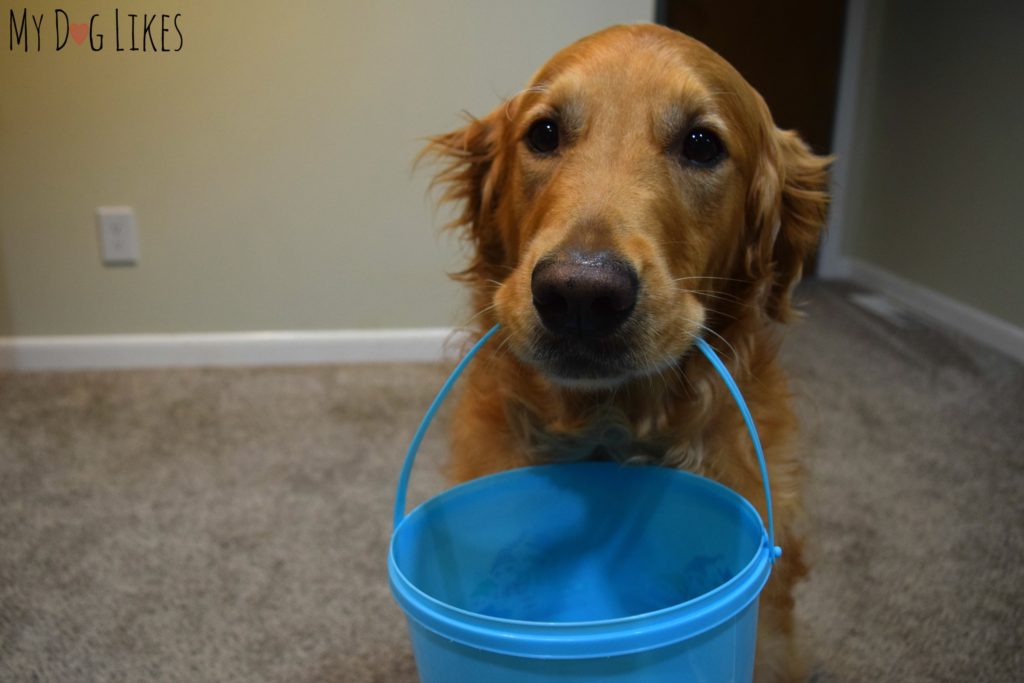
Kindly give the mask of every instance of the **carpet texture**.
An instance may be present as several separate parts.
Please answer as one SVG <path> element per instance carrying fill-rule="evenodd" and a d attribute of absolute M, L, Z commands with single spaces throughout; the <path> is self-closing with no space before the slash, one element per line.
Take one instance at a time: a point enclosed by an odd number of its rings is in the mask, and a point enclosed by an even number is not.
<path fill-rule="evenodd" d="M 444 374 L 444 369 L 425 365 L 221 369 L 0 375 L 0 681 L 326 681 L 400 683 L 417 680 L 402 615 L 389 595 L 385 565 L 393 487 L 405 446 Z M 877 317 L 850 303 L 847 286 L 811 284 L 801 289 L 808 317 L 789 332 L 783 355 L 793 377 L 808 457 L 812 576 L 800 587 L 798 614 L 814 657 L 814 682 L 1024 681 L 1024 368 L 1012 361 L 915 320 Z M 442 489 L 445 413 L 427 437 L 412 488 L 414 503 Z"/>

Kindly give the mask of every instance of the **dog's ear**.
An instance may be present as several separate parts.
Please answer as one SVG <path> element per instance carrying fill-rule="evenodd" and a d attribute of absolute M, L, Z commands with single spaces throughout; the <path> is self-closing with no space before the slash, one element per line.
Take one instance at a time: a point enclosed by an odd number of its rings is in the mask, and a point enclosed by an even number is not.
<path fill-rule="evenodd" d="M 828 205 L 827 187 L 830 158 L 815 155 L 795 132 L 779 130 L 770 124 L 767 139 L 767 149 L 760 159 L 750 188 L 748 222 L 752 229 L 746 258 L 747 274 L 758 286 L 758 294 L 768 315 L 784 323 L 792 317 L 791 292 L 801 278 L 804 264 L 817 246 L 825 221 Z"/>
<path fill-rule="evenodd" d="M 461 210 L 445 228 L 459 231 L 471 245 L 473 254 L 466 270 L 453 275 L 458 279 L 470 281 L 493 278 L 491 271 L 504 262 L 505 256 L 501 236 L 497 226 L 496 213 L 500 199 L 498 190 L 502 185 L 502 140 L 505 108 L 501 107 L 482 119 L 470 117 L 464 127 L 445 134 L 432 137 L 417 159 L 417 164 L 424 159 L 440 161 L 441 167 L 431 183 L 431 188 L 442 188 L 440 202 L 461 205 Z"/>

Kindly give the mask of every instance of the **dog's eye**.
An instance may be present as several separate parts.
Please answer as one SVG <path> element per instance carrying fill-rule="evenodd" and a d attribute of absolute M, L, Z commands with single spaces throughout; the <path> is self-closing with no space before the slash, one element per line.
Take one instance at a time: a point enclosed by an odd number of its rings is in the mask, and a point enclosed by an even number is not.
<path fill-rule="evenodd" d="M 559 143 L 559 132 L 557 124 L 552 119 L 541 119 L 532 124 L 528 130 L 525 139 L 527 144 L 531 150 L 538 154 L 550 154 L 557 150 Z"/>
<path fill-rule="evenodd" d="M 724 146 L 716 134 L 706 129 L 696 128 L 687 132 L 683 141 L 682 152 L 684 159 L 698 166 L 711 166 L 720 160 L 724 154 Z"/>

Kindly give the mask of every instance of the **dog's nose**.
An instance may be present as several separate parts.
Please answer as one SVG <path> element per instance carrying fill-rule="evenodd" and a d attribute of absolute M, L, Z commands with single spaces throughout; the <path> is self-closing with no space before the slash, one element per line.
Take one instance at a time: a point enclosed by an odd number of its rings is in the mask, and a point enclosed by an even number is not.
<path fill-rule="evenodd" d="M 534 268 L 531 281 L 533 303 L 545 328 L 554 334 L 587 337 L 601 337 L 612 333 L 628 319 L 636 304 L 638 288 L 638 279 L 635 270 L 625 262 L 608 252 L 589 252 L 573 251 L 563 256 L 543 259 Z"/>

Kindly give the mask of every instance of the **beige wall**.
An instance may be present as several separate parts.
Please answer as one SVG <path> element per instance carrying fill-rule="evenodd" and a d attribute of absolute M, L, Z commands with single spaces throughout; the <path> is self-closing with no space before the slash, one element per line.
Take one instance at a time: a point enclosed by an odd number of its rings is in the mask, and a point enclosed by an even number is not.
<path fill-rule="evenodd" d="M 0 337 L 7 336 L 13 334 L 13 326 L 10 317 L 10 304 L 7 292 L 7 280 L 4 268 L 4 258 L 2 241 L 0 241 Z"/>
<path fill-rule="evenodd" d="M 651 0 L 448 1 L 254 3 L 183 0 L 167 3 L 97 1 L 64 4 L 72 22 L 86 22 L 95 11 L 105 50 L 94 53 L 72 41 L 59 53 L 54 48 L 54 3 L 28 2 L 29 11 L 44 12 L 43 51 L 27 53 L 8 50 L 9 7 L 0 21 L 0 334 L 30 335 L 441 326 L 461 320 L 461 292 L 443 274 L 459 265 L 457 244 L 437 234 L 444 215 L 435 213 L 425 196 L 426 174 L 409 171 L 422 137 L 458 126 L 460 109 L 482 115 L 524 85 L 533 70 L 561 45 L 608 24 L 652 19 Z M 182 50 L 168 53 L 115 52 L 112 8 L 130 11 L 181 12 Z M 93 213 L 96 205 L 134 205 L 139 222 L 141 261 L 135 268 L 105 268 L 100 265 Z M 168 48 L 177 48 L 177 34 L 170 32 Z"/>
<path fill-rule="evenodd" d="M 1024 4 L 1007 2 L 917 2 L 870 2 L 858 116 L 850 169 L 843 249 L 847 254 L 1024 328 L 1024 203 L 1021 186 L 1024 174 L 1024 89 L 1020 86 L 1024 52 Z"/>

